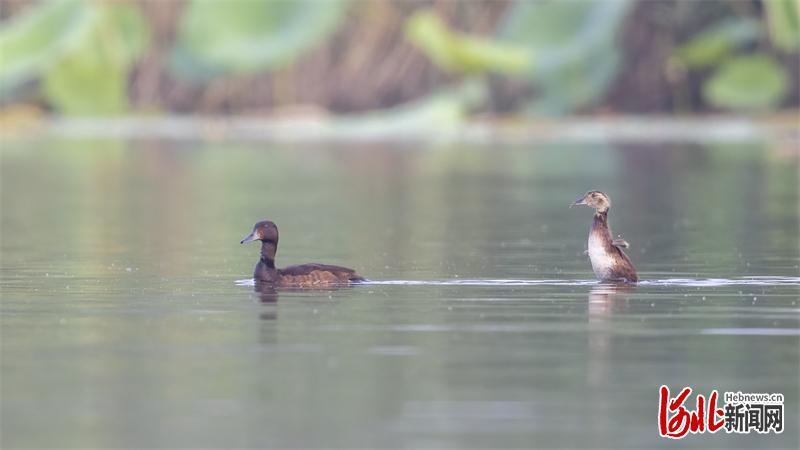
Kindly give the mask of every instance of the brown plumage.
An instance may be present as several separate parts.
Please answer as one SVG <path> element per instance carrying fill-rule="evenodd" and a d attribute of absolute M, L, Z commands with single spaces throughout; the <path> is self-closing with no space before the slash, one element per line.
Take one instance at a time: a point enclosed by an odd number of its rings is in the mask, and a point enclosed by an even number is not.
<path fill-rule="evenodd" d="M 275 268 L 275 258 L 278 242 L 278 228 L 272 221 L 265 220 L 255 224 L 252 232 L 240 242 L 243 243 L 260 240 L 262 244 L 261 251 L 261 257 L 254 270 L 254 279 L 258 282 L 266 283 L 279 287 L 299 287 L 303 288 L 320 287 L 331 287 L 366 281 L 366 279 L 360 276 L 352 269 L 338 266 L 315 263 L 291 266 L 281 269 Z"/>
<path fill-rule="evenodd" d="M 614 240 L 608 225 L 608 212 L 611 206 L 611 201 L 607 195 L 599 191 L 590 191 L 572 205 L 585 205 L 596 209 L 588 239 L 588 252 L 593 270 L 600 281 L 613 281 L 634 283 L 638 281 L 638 275 L 631 261 L 621 248 L 628 248 L 628 243 L 622 239 Z"/>

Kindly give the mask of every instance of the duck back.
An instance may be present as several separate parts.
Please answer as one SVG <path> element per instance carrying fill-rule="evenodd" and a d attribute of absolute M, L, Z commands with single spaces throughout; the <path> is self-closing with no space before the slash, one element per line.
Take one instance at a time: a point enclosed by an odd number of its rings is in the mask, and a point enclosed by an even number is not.
<path fill-rule="evenodd" d="M 278 283 L 283 286 L 309 287 L 310 286 L 329 286 L 363 282 L 367 280 L 358 274 L 352 269 L 339 266 L 314 263 L 290 266 L 278 270 Z"/>
<path fill-rule="evenodd" d="M 608 226 L 606 213 L 597 213 L 594 218 L 588 240 L 588 251 L 593 270 L 598 278 L 602 281 L 611 281 L 638 282 L 638 276 L 632 262 L 620 247 L 614 244 L 610 230 Z"/>

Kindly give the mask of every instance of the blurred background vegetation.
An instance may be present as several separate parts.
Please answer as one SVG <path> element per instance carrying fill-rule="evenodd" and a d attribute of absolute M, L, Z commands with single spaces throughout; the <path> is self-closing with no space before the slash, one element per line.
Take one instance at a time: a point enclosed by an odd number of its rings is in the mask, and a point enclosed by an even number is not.
<path fill-rule="evenodd" d="M 0 110 L 70 115 L 167 114 L 236 114 L 296 116 L 350 114 L 395 108 L 406 115 L 436 107 L 457 115 L 546 115 L 734 112 L 751 114 L 796 110 L 799 102 L 800 0 L 630 1 L 515 1 L 267 0 L 140 0 L 118 1 L 88 0 L 0 0 Z"/>

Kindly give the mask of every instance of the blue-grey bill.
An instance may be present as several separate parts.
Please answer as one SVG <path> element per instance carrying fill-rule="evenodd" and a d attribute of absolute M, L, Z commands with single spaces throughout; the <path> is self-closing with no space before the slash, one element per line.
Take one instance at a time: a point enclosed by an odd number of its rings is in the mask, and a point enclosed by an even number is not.
<path fill-rule="evenodd" d="M 582 198 L 578 198 L 574 203 L 570 205 L 570 207 L 575 206 L 587 204 L 585 202 L 585 197 L 580 197 Z"/>

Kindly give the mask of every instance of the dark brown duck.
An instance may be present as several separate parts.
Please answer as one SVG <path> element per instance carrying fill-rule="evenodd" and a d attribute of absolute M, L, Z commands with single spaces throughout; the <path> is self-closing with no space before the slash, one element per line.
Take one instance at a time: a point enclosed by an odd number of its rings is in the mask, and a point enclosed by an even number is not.
<path fill-rule="evenodd" d="M 608 281 L 634 283 L 638 281 L 638 275 L 631 261 L 622 249 L 628 247 L 628 243 L 622 239 L 614 240 L 608 225 L 608 212 L 611 206 L 611 201 L 607 195 L 599 191 L 590 191 L 574 202 L 572 206 L 581 205 L 589 206 L 596 209 L 588 239 L 588 254 L 594 271 L 598 279 L 602 281 Z"/>
<path fill-rule="evenodd" d="M 254 270 L 254 278 L 257 282 L 268 283 L 278 287 L 331 287 L 366 281 L 366 279 L 360 276 L 352 269 L 331 265 L 315 263 L 291 266 L 281 269 L 275 268 L 275 258 L 278 242 L 278 228 L 272 221 L 264 220 L 255 224 L 252 232 L 241 241 L 242 244 L 257 240 L 261 241 L 261 257 Z"/>

